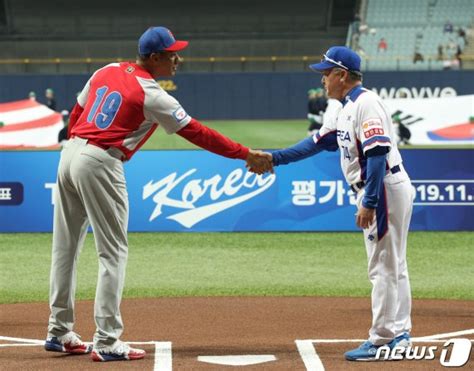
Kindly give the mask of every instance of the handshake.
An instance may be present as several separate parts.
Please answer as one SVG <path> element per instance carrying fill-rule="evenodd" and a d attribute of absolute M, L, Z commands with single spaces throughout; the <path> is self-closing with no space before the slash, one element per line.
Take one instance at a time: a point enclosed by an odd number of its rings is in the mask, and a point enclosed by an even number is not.
<path fill-rule="evenodd" d="M 246 159 L 246 167 L 249 171 L 260 175 L 267 172 L 274 173 L 273 169 L 272 154 L 267 152 L 262 152 L 264 151 L 250 149 L 250 150 Z"/>

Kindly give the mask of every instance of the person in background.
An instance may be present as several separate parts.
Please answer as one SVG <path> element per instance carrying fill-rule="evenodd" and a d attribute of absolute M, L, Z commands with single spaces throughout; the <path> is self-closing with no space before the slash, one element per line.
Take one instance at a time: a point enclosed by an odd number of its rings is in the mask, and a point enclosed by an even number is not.
<path fill-rule="evenodd" d="M 444 33 L 452 33 L 454 29 L 453 26 L 453 25 L 448 19 L 444 25 L 443 30 Z"/>
<path fill-rule="evenodd" d="M 62 118 L 64 123 L 64 126 L 58 134 L 58 142 L 62 147 L 67 142 L 68 138 L 68 134 L 69 128 L 68 130 L 69 122 L 69 118 L 70 112 L 72 112 L 74 108 L 74 106 L 72 106 L 70 110 L 65 110 L 61 111 Z M 81 93 L 79 90 L 76 94 L 76 101 L 78 100 L 77 99 Z"/>
<path fill-rule="evenodd" d="M 444 59 L 444 49 L 442 44 L 439 44 L 438 47 L 437 52 L 438 50 L 437 59 L 439 61 L 443 61 Z"/>
<path fill-rule="evenodd" d="M 28 99 L 32 101 L 36 101 L 36 93 L 34 91 L 30 91 L 28 95 Z"/>
<path fill-rule="evenodd" d="M 308 112 L 307 117 L 310 123 L 308 130 L 308 135 L 313 135 L 316 131 L 320 129 L 323 124 L 323 115 L 327 108 L 328 104 L 327 98 L 325 96 L 323 89 L 319 88 L 308 90 Z"/>
<path fill-rule="evenodd" d="M 465 45 L 469 44 L 468 43 L 468 40 L 466 32 L 463 27 L 459 27 L 458 30 L 458 35 L 462 40 L 463 38 L 464 44 Z"/>
<path fill-rule="evenodd" d="M 378 44 L 378 52 L 386 52 L 388 47 L 388 45 L 385 39 L 383 38 L 381 38 Z"/>
<path fill-rule="evenodd" d="M 59 131 L 58 136 L 58 142 L 62 147 L 67 142 L 68 138 L 68 129 L 69 115 L 69 111 L 65 110 L 64 109 L 61 113 L 64 125 L 64 127 Z"/>
<path fill-rule="evenodd" d="M 54 97 L 54 92 L 51 88 L 47 88 L 45 91 L 46 103 L 47 107 L 55 111 L 57 106 L 56 101 Z"/>
<path fill-rule="evenodd" d="M 424 57 L 419 50 L 416 50 L 414 54 L 413 61 L 414 65 L 415 64 L 418 62 L 424 62 Z"/>
<path fill-rule="evenodd" d="M 392 116 L 392 121 L 394 125 L 395 130 L 395 134 L 396 134 L 398 138 L 397 143 L 399 145 L 410 145 L 409 141 L 411 137 L 411 133 L 407 126 L 403 124 L 399 114 L 395 114 L 397 115 Z"/>
<path fill-rule="evenodd" d="M 463 68 L 462 59 L 463 59 L 462 54 L 462 49 L 460 45 L 457 45 L 457 50 L 454 59 L 455 61 L 455 65 L 457 65 L 457 69 L 461 69 Z"/>

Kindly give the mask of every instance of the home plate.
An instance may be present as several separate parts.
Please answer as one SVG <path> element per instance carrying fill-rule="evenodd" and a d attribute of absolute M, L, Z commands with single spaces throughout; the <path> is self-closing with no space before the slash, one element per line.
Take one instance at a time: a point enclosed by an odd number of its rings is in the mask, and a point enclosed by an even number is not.
<path fill-rule="evenodd" d="M 213 364 L 227 365 L 234 366 L 242 366 L 253 365 L 268 362 L 275 361 L 276 357 L 273 355 L 231 355 L 227 356 L 198 356 L 198 361 Z"/>

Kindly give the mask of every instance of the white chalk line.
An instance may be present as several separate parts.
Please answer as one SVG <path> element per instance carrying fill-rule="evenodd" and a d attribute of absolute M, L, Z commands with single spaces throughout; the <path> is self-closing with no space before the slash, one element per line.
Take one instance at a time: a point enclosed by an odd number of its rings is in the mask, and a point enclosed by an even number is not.
<path fill-rule="evenodd" d="M 474 335 L 474 329 L 467 329 L 467 330 L 431 335 L 427 336 L 413 337 L 411 341 L 418 342 L 441 342 L 445 339 L 458 337 L 468 335 Z M 8 336 L 0 336 L 0 341 L 10 341 L 16 343 L 26 343 L 32 346 L 38 345 L 36 346 L 44 345 L 44 340 L 20 338 Z M 301 339 L 305 341 L 311 341 L 314 343 L 358 343 L 368 340 L 366 339 Z M 127 341 L 128 344 L 135 345 L 148 345 L 165 344 L 169 342 L 149 341 Z M 0 347 L 15 345 L 22 346 L 22 344 L 0 344 Z M 87 344 L 92 344 L 92 342 L 83 342 Z"/>
<path fill-rule="evenodd" d="M 295 340 L 296 345 L 307 371 L 326 371 L 316 349 L 316 344 L 320 344 L 327 343 L 325 344 L 344 343 L 358 343 L 366 341 L 366 339 L 312 339 L 308 340 Z M 472 334 L 474 334 L 474 329 L 469 329 L 467 330 L 438 334 L 422 337 L 412 338 L 412 342 L 438 343 L 442 343 L 446 342 L 446 339 L 456 337 Z M 474 339 L 469 341 L 474 342 Z"/>
<path fill-rule="evenodd" d="M 172 342 L 155 342 L 155 352 L 154 367 L 154 371 L 172 371 Z"/>
<path fill-rule="evenodd" d="M 474 329 L 467 329 L 467 330 L 445 333 L 436 334 L 428 336 L 418 337 L 411 338 L 413 342 L 443 342 L 445 339 L 459 337 L 474 334 Z M 31 346 L 40 346 L 44 345 L 45 340 L 31 339 L 15 337 L 1 336 L 0 334 L 0 341 L 9 341 L 21 344 L 0 344 L 0 347 L 13 346 L 25 346 L 21 342 Z M 310 341 L 314 343 L 354 343 L 366 341 L 368 339 L 303 339 L 300 341 Z M 135 345 L 155 345 L 155 349 L 157 344 L 166 344 L 169 342 L 147 341 L 129 341 L 128 344 Z M 84 342 L 87 344 L 92 344 L 92 342 Z M 470 340 L 474 342 L 474 339 Z"/>
<path fill-rule="evenodd" d="M 447 339 L 459 337 L 474 334 L 474 329 L 468 329 L 464 330 L 455 332 L 443 333 L 420 337 L 414 337 L 410 340 L 413 342 L 445 342 L 441 339 Z M 311 341 L 314 343 L 352 343 L 363 342 L 368 339 L 303 339 L 306 341 Z"/>
<path fill-rule="evenodd" d="M 318 354 L 317 353 L 312 341 L 310 340 L 295 340 L 296 345 L 307 371 L 324 371 L 325 369 L 323 364 Z"/>
<path fill-rule="evenodd" d="M 40 346 L 44 344 L 33 344 L 22 343 L 18 344 L 0 344 L 0 347 L 31 347 Z"/>
<path fill-rule="evenodd" d="M 295 340 L 296 347 L 305 365 L 307 371 L 325 371 L 324 366 L 316 350 L 315 344 L 348 343 L 360 343 L 367 339 L 306 339 L 304 340 Z M 132 345 L 149 345 L 153 344 L 155 348 L 154 361 L 154 371 L 172 371 L 172 342 L 144 341 L 127 342 Z M 444 343 L 449 338 L 457 337 L 474 334 L 474 329 L 469 329 L 461 331 L 437 334 L 423 337 L 412 338 L 412 342 L 429 343 Z M 34 346 L 44 346 L 44 340 L 0 336 L 0 340 L 13 342 L 15 343 L 0 344 L 0 348 Z M 469 341 L 474 342 L 474 338 Z M 87 344 L 91 344 L 89 341 Z"/>
<path fill-rule="evenodd" d="M 417 341 L 421 341 L 427 339 L 439 339 L 454 338 L 460 336 L 468 335 L 470 334 L 474 334 L 474 329 L 469 329 L 467 330 L 447 333 L 437 334 L 433 335 L 424 337 L 419 337 L 412 340 L 418 339 L 417 340 Z"/>
<path fill-rule="evenodd" d="M 30 343 L 35 344 L 42 345 L 44 344 L 44 340 L 38 340 L 32 339 L 20 338 L 14 337 L 0 336 L 0 340 L 16 342 L 25 343 Z"/>

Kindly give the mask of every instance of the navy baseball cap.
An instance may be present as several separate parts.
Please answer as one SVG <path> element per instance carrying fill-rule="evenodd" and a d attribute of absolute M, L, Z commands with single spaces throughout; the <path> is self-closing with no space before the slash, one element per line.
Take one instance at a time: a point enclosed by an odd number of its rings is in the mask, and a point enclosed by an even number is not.
<path fill-rule="evenodd" d="M 169 51 L 174 52 L 179 51 L 185 49 L 188 45 L 188 41 L 176 40 L 170 30 L 165 27 L 150 27 L 143 33 L 139 39 L 138 46 L 138 51 L 139 55 L 146 55 L 163 51 Z"/>
<path fill-rule="evenodd" d="M 334 46 L 329 49 L 323 56 L 323 58 L 320 63 L 310 65 L 310 68 L 316 71 L 323 71 L 332 68 L 339 67 L 349 71 L 356 71 L 360 72 L 361 59 L 358 54 L 351 49 L 347 47 L 343 46 Z"/>

